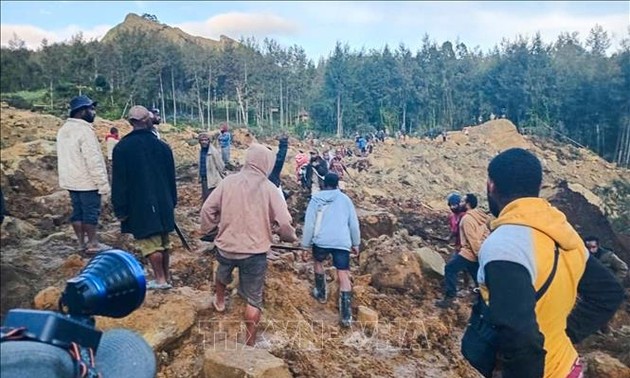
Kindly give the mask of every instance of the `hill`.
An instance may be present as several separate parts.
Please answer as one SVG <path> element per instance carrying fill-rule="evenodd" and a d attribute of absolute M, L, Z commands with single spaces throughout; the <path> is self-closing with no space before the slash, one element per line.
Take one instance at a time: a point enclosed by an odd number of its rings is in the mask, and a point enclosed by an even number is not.
<path fill-rule="evenodd" d="M 453 310 L 438 312 L 433 303 L 440 296 L 441 278 L 422 257 L 428 252 L 446 260 L 453 249 L 444 239 L 448 234 L 446 196 L 451 191 L 478 193 L 481 206 L 485 207 L 486 164 L 498 151 L 515 146 L 531 149 L 544 164 L 544 196 L 567 213 L 568 219 L 582 234 L 595 233 L 629 262 L 630 250 L 624 235 L 610 225 L 626 213 L 616 182 L 628 183 L 628 170 L 615 167 L 589 151 L 520 135 L 509 120 L 495 120 L 469 129 L 469 134 L 450 132 L 446 141 L 410 138 L 404 141 L 386 140 L 367 158 L 349 158 L 350 176 L 346 192 L 357 205 L 363 241 L 361 258 L 351 263 L 355 297 L 352 311 L 366 313 L 365 306 L 378 314 L 378 328 L 358 324 L 348 331 L 338 328 L 336 298 L 333 294 L 326 305 L 321 305 L 309 296 L 313 267 L 292 253 L 271 255 L 265 293 L 265 310 L 261 326 L 262 348 L 281 359 L 293 376 L 306 377 L 337 376 L 372 376 L 477 377 L 459 353 L 459 343 L 474 297 L 461 297 Z M 0 114 L 1 156 L 1 184 L 11 214 L 2 225 L 1 309 L 19 306 L 55 309 L 58 292 L 88 261 L 75 252 L 73 234 L 67 220 L 70 210 L 69 196 L 57 184 L 55 137 L 63 119 L 3 107 Z M 238 339 L 242 333 L 240 320 L 245 303 L 233 292 L 229 311 L 223 315 L 213 311 L 209 302 L 213 291 L 212 277 L 216 259 L 198 238 L 200 193 L 196 177 L 198 150 L 194 130 L 177 131 L 162 124 L 162 138 L 173 148 L 177 167 L 179 200 L 176 215 L 180 228 L 185 231 L 196 252 L 187 252 L 173 235 L 174 249 L 171 266 L 175 288 L 168 292 L 149 292 L 143 306 L 125 319 L 98 319 L 98 326 L 105 329 L 122 325 L 136 330 L 148 340 L 160 358 L 159 378 L 201 376 L 207 351 Z M 595 350 L 611 355 L 626 373 L 630 362 L 626 347 L 630 328 L 630 316 L 627 307 L 612 320 L 613 335 L 591 337 L 581 347 L 589 362 L 600 361 L 589 353 Z M 287 201 L 299 233 L 308 199 L 294 180 L 294 157 L 298 150 L 322 149 L 341 144 L 352 146 L 351 140 L 318 140 L 310 144 L 292 138 L 282 178 L 284 188 L 294 193 Z M 133 241 L 119 233 L 119 225 L 113 217 L 107 200 L 98 234 L 104 243 L 134 252 Z M 234 130 L 233 160 L 242 161 L 246 147 L 255 139 L 245 128 Z M 101 139 L 113 125 L 124 135 L 131 129 L 125 121 L 109 121 L 97 118 L 94 128 Z M 336 291 L 331 268 L 327 267 L 332 294 Z M 276 140 L 260 140 L 275 149 Z M 51 286 L 35 298 L 37 292 Z"/>
<path fill-rule="evenodd" d="M 185 46 L 190 44 L 194 44 L 207 49 L 212 49 L 223 46 L 227 44 L 237 44 L 238 42 L 226 36 L 221 35 L 219 41 L 207 38 L 197 36 L 193 36 L 185 32 L 178 28 L 169 26 L 140 16 L 134 13 L 129 13 L 125 18 L 123 22 L 117 25 L 108 31 L 101 41 L 106 43 L 115 40 L 116 36 L 122 33 L 138 30 L 149 33 L 154 34 L 154 33 L 170 42 L 181 46 Z"/>

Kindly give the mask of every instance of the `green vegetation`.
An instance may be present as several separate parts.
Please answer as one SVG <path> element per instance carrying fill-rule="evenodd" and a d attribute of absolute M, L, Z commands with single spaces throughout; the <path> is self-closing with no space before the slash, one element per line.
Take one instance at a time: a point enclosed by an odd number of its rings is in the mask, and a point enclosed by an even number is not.
<path fill-rule="evenodd" d="M 421 135 L 431 130 L 454 130 L 496 117 L 506 117 L 528 133 L 550 136 L 566 142 L 568 138 L 623 166 L 630 166 L 630 40 L 627 36 L 618 50 L 606 56 L 610 42 L 607 32 L 595 25 L 583 45 L 576 33 L 562 33 L 553 44 L 544 44 L 539 36 L 503 41 L 491 51 L 483 52 L 458 41 L 438 43 L 426 36 L 420 46 L 384 46 L 381 50 L 357 51 L 338 42 L 329 57 L 313 63 L 300 46 L 282 47 L 273 40 L 246 39 L 238 43 L 224 43 L 212 48 L 191 43 L 179 44 L 152 33 L 121 31 L 106 42 L 84 41 L 80 34 L 65 44 L 49 44 L 44 41 L 38 51 L 28 51 L 18 39 L 2 50 L 0 91 L 12 96 L 14 104 L 30 108 L 37 104 L 47 104 L 45 111 L 60 115 L 65 113 L 68 100 L 81 92 L 99 100 L 99 115 L 117 119 L 133 104 L 159 107 L 166 121 L 177 126 L 185 124 L 207 129 L 215 128 L 223 122 L 249 126 L 257 134 L 265 135 L 285 130 L 299 134 L 310 130 L 323 134 L 351 135 L 355 132 L 388 128 L 391 133 L 398 129 Z M 143 22 L 156 22 L 146 17 Z"/>

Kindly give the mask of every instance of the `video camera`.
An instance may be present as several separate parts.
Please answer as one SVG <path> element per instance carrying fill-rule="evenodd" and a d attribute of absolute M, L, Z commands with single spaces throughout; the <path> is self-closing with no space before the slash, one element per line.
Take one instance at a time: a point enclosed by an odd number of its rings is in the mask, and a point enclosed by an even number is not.
<path fill-rule="evenodd" d="M 94 315 L 118 318 L 125 317 L 141 306 L 145 298 L 146 284 L 143 269 L 133 255 L 121 250 L 109 250 L 100 253 L 93 257 L 77 276 L 67 280 L 65 289 L 59 301 L 59 312 L 24 309 L 15 309 L 8 312 L 2 328 L 2 367 L 4 372 L 9 356 L 5 362 L 5 348 L 14 343 L 8 340 L 36 342 L 29 345 L 47 344 L 69 351 L 73 358 L 72 350 L 86 352 L 93 357 L 98 351 L 103 333 L 95 328 Z M 144 340 L 132 342 L 147 344 Z"/>

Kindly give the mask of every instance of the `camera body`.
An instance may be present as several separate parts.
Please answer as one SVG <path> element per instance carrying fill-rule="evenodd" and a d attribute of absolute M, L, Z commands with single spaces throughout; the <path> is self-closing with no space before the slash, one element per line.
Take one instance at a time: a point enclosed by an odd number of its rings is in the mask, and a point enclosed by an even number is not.
<path fill-rule="evenodd" d="M 91 348 L 95 353 L 101 340 L 102 333 L 96 329 L 94 319 L 90 317 L 74 317 L 56 312 L 25 309 L 15 309 L 9 311 L 4 322 L 4 326 L 10 328 L 25 328 L 23 335 L 25 339 L 37 341 L 60 347 L 66 350 L 73 342 L 87 348 Z"/>

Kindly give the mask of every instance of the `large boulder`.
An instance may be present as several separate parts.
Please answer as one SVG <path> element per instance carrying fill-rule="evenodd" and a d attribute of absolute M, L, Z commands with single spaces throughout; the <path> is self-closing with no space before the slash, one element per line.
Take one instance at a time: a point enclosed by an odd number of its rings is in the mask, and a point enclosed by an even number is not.
<path fill-rule="evenodd" d="M 96 327 L 105 330 L 116 328 L 124 328 L 133 330 L 142 335 L 152 348 L 157 351 L 167 349 L 186 336 L 195 322 L 197 313 L 197 306 L 191 302 L 189 298 L 183 295 L 175 293 L 163 293 L 149 292 L 143 305 L 125 318 L 117 319 L 102 317 L 97 317 Z"/>
<path fill-rule="evenodd" d="M 587 369 L 585 377 L 610 378 L 625 378 L 630 377 L 630 368 L 618 360 L 603 352 L 599 351 L 595 351 L 583 356 L 586 363 Z"/>
<path fill-rule="evenodd" d="M 230 346 L 216 345 L 205 352 L 204 369 L 204 377 L 209 378 L 219 377 L 226 378 L 288 378 L 292 377 L 285 362 L 281 359 L 274 356 L 265 350 L 256 348 L 251 348 L 238 344 Z"/>
<path fill-rule="evenodd" d="M 366 273 L 371 274 L 371 285 L 379 290 L 386 289 L 394 289 L 403 292 L 407 291 L 418 292 L 422 289 L 421 284 L 422 277 L 420 265 L 412 252 L 405 250 L 391 250 L 382 252 L 373 250 L 368 253 L 364 267 Z"/>
<path fill-rule="evenodd" d="M 428 271 L 444 276 L 444 271 L 446 263 L 443 258 L 439 253 L 428 247 L 424 247 L 417 249 L 413 250 L 413 252 L 419 260 L 424 271 Z"/>

